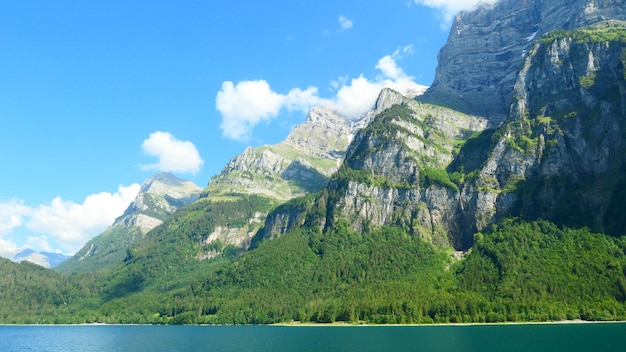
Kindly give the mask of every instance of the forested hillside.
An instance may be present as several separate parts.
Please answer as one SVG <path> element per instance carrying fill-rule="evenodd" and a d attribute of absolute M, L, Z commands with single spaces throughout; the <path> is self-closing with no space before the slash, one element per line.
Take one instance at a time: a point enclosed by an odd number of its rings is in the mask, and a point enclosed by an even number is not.
<path fill-rule="evenodd" d="M 528 223 L 511 220 L 476 235 L 476 244 L 462 260 L 455 259 L 450 250 L 441 249 L 395 228 L 388 227 L 356 234 L 344 224 L 324 234 L 312 229 L 298 229 L 264 243 L 236 260 L 221 259 L 203 263 L 188 260 L 183 257 L 152 259 L 153 266 L 128 261 L 100 297 L 104 302 L 94 314 L 98 321 L 113 323 L 185 323 L 262 324 L 295 321 L 326 323 L 338 321 L 357 323 L 418 323 L 543 321 L 573 319 L 598 320 L 626 320 L 626 240 L 582 230 L 563 229 L 544 221 Z M 87 312 L 78 312 L 76 322 L 84 322 Z M 178 268 L 175 277 L 165 272 L 176 264 Z"/>

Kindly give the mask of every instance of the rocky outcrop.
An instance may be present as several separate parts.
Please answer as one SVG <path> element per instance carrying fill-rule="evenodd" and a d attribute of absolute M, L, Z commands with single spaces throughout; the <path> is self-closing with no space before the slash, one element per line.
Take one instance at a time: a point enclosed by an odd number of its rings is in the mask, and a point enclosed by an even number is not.
<path fill-rule="evenodd" d="M 492 127 L 503 123 L 513 99 L 513 89 L 519 72 L 525 61 L 526 56 L 534 44 L 534 39 L 539 38 L 556 29 L 569 30 L 609 20 L 626 20 L 625 2 L 618 0 L 501 0 L 491 7 L 483 7 L 471 12 L 464 12 L 457 15 L 451 29 L 446 45 L 440 50 L 435 80 L 423 97 L 423 100 L 454 108 L 460 111 L 489 118 Z"/>
<path fill-rule="evenodd" d="M 25 249 L 15 255 L 11 259 L 12 261 L 17 262 L 27 261 L 41 266 L 47 268 L 54 268 L 69 258 L 69 256 L 60 253 L 42 252 L 37 252 L 33 250 L 29 249 Z"/>
<path fill-rule="evenodd" d="M 604 23 L 569 33 L 556 33 L 536 43 L 525 63 L 516 85 L 509 130 L 512 137 L 502 137 L 511 150 L 518 150 L 530 164 L 527 169 L 515 172 L 503 170 L 501 178 L 505 179 L 508 174 L 522 175 L 526 182 L 521 185 L 517 212 L 526 217 L 547 219 L 570 226 L 587 226 L 593 230 L 614 234 L 624 234 L 624 220 L 620 213 L 623 206 L 626 164 L 626 26 L 613 23 Z"/>

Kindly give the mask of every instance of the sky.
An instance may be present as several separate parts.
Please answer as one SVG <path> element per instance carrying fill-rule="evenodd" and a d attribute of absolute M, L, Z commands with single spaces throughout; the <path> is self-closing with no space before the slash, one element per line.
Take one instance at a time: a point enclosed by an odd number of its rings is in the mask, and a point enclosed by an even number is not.
<path fill-rule="evenodd" d="M 273 0 L 255 3 L 241 0 L 165 1 L 0 0 L 0 256 L 10 257 L 24 248 L 72 255 L 90 239 L 105 230 L 135 197 L 142 182 L 157 172 L 166 171 L 205 187 L 230 159 L 248 147 L 279 143 L 294 126 L 305 121 L 307 111 L 314 105 L 328 106 L 353 119 L 370 109 L 382 87 L 402 89 L 417 85 L 429 86 L 434 78 L 438 51 L 445 43 L 454 14 L 494 0 Z"/>

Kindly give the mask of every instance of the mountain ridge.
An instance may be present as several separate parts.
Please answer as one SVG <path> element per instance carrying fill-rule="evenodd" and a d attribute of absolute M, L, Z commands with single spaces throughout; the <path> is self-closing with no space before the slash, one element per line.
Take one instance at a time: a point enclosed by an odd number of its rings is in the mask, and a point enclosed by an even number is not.
<path fill-rule="evenodd" d="M 48 252 L 44 251 L 38 252 L 28 248 L 22 250 L 16 254 L 10 259 L 15 262 L 29 261 L 30 262 L 39 265 L 43 267 L 52 269 L 56 267 L 66 260 L 71 257 L 67 255 L 60 253 Z"/>
<path fill-rule="evenodd" d="M 112 265 L 122 262 L 126 255 L 127 249 L 142 238 L 151 230 L 158 226 L 181 206 L 191 203 L 199 197 L 202 188 L 189 181 L 181 179 L 170 173 L 160 172 L 150 177 L 143 182 L 135 199 L 119 217 L 102 233 L 88 241 L 78 252 L 55 268 L 58 271 L 66 273 L 103 270 Z"/>

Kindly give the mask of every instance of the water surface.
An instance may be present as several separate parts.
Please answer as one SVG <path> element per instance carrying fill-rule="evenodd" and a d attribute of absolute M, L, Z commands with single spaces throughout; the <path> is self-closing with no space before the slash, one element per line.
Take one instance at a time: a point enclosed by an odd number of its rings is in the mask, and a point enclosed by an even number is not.
<path fill-rule="evenodd" d="M 377 351 L 589 351 L 626 351 L 626 323 L 604 323 L 600 324 L 546 324 L 506 325 L 444 326 L 243 326 L 110 326 L 106 325 L 80 326 L 0 326 L 0 351 L 47 351 L 51 352 L 70 351 L 244 351 L 356 351 L 360 352 Z"/>

